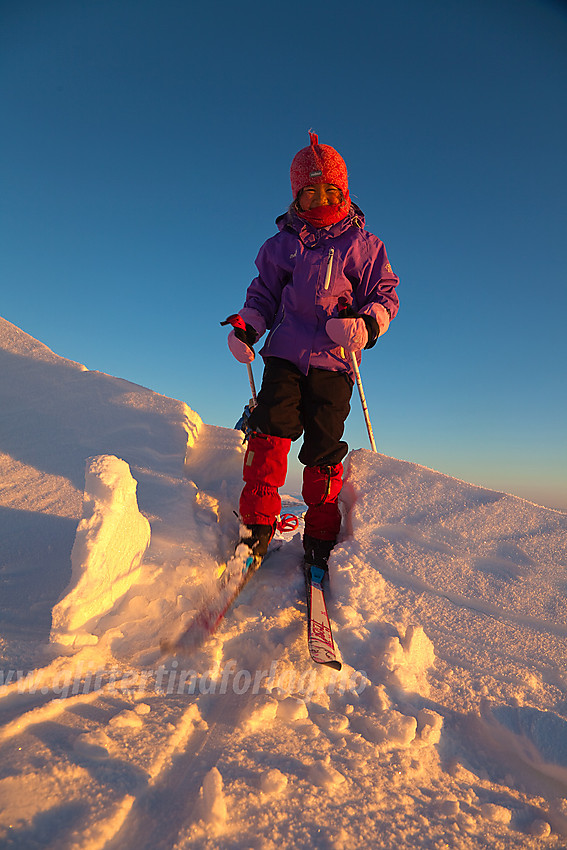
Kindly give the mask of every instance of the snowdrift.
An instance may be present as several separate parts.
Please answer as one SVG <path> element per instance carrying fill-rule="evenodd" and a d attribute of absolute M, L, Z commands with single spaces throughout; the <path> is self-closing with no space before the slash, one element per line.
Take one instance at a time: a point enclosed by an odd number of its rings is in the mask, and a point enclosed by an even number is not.
<path fill-rule="evenodd" d="M 0 319 L 0 610 L 2 615 L 0 841 L 11 847 L 104 848 L 291 848 L 540 847 L 563 847 L 567 833 L 566 605 L 564 600 L 567 516 L 517 498 L 471 485 L 417 465 L 360 450 L 350 452 L 343 495 L 343 532 L 330 561 L 329 611 L 343 664 L 341 672 L 313 667 L 307 654 L 300 535 L 284 534 L 210 643 L 190 657 L 160 655 L 159 638 L 174 636 L 212 587 L 217 564 L 228 554 L 238 527 L 233 512 L 240 488 L 243 445 L 238 432 L 205 424 L 187 405 L 63 359 L 6 321 Z M 303 513 L 297 499 L 289 499 L 289 509 Z"/>

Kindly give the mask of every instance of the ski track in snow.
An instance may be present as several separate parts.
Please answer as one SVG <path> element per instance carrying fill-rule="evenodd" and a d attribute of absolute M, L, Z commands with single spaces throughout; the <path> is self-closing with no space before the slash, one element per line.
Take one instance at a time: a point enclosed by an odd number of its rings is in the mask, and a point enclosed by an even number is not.
<path fill-rule="evenodd" d="M 332 554 L 328 605 L 335 639 L 344 664 L 341 673 L 312 666 L 307 653 L 300 534 L 289 534 L 242 593 L 217 633 L 193 656 L 160 656 L 159 638 L 178 635 L 214 584 L 216 564 L 228 556 L 239 526 L 233 513 L 241 486 L 242 439 L 234 430 L 204 424 L 187 405 L 63 359 L 6 321 L 0 319 L 0 591 L 2 678 L 0 685 L 0 846 L 17 850 L 146 850 L 208 848 L 443 848 L 565 848 L 567 839 L 566 515 L 460 481 L 416 465 L 361 450 L 351 452 L 343 495 L 343 537 Z M 290 509 L 301 515 L 304 505 L 290 498 Z"/>

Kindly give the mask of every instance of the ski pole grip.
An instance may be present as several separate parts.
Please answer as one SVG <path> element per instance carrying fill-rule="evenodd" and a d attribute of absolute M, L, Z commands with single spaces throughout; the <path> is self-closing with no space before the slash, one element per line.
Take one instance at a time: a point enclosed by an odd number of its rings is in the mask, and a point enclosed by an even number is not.
<path fill-rule="evenodd" d="M 250 343 L 246 339 L 247 329 L 256 334 L 255 330 L 251 326 L 247 326 L 243 318 L 238 314 L 232 314 L 225 320 L 220 322 L 221 326 L 231 325 L 235 330 L 239 330 L 243 332 L 239 337 L 242 341 L 246 343 L 253 352 L 253 339 Z M 247 363 L 247 369 L 249 382 L 252 395 L 253 406 L 257 406 L 257 395 L 251 364 Z"/>
<path fill-rule="evenodd" d="M 238 314 L 232 314 L 225 320 L 220 322 L 221 326 L 231 325 L 234 329 L 240 329 L 246 332 L 246 324 L 243 318 Z"/>

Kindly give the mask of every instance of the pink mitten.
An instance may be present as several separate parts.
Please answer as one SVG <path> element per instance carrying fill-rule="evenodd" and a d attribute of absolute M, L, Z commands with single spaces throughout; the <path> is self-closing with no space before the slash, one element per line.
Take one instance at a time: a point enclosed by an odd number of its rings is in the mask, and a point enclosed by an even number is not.
<path fill-rule="evenodd" d="M 228 336 L 228 346 L 235 359 L 241 363 L 250 363 L 255 359 L 255 354 L 252 348 L 243 341 L 237 337 L 234 330 L 231 330 Z"/>
<path fill-rule="evenodd" d="M 368 342 L 368 333 L 364 319 L 360 318 L 332 318 L 327 320 L 325 328 L 328 335 L 335 343 L 349 352 L 354 352 L 363 349 Z"/>

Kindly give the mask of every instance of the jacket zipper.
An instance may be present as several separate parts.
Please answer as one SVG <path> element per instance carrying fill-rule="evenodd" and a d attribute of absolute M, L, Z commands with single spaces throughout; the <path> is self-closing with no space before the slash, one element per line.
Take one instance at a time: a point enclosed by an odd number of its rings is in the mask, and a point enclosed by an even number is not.
<path fill-rule="evenodd" d="M 330 247 L 327 259 L 327 265 L 325 278 L 324 285 L 324 289 L 327 290 L 329 289 L 333 262 L 334 252 L 334 248 Z"/>
<path fill-rule="evenodd" d="M 329 289 L 330 281 L 332 270 L 334 254 L 334 248 L 330 247 L 327 259 L 327 265 L 324 285 L 324 289 L 327 290 Z M 346 359 L 345 349 L 341 347 L 340 351 L 342 359 Z"/>

